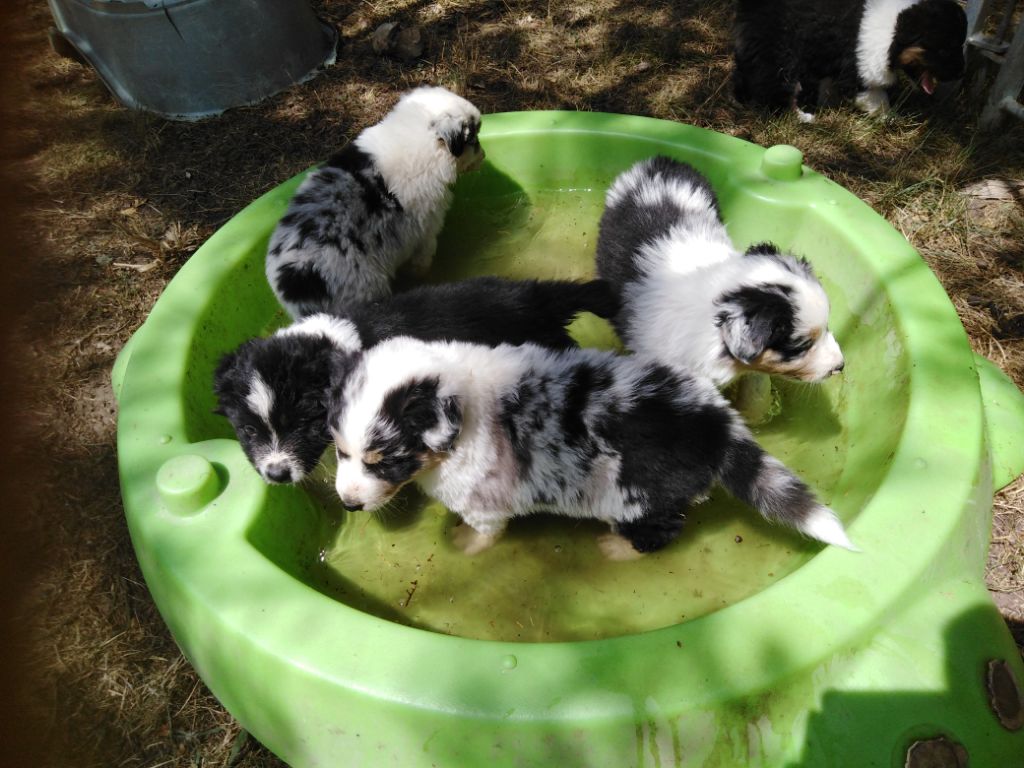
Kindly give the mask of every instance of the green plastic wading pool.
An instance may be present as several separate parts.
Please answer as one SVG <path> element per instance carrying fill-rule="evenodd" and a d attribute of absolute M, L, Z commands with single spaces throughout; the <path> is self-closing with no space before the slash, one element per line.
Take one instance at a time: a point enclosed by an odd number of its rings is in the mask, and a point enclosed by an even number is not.
<path fill-rule="evenodd" d="M 604 190 L 618 172 L 657 152 L 690 161 L 711 178 L 736 245 L 771 238 L 814 261 L 833 303 L 833 328 L 847 355 L 846 373 L 818 387 L 774 382 L 782 410 L 757 430 L 761 442 L 809 481 L 843 518 L 863 554 L 815 546 L 720 495 L 695 509 L 682 538 L 666 551 L 632 563 L 606 563 L 593 543 L 599 526 L 556 518 L 522 518 L 492 551 L 467 559 L 446 543 L 453 516 L 410 489 L 386 515 L 345 514 L 331 497 L 329 469 L 300 488 L 266 486 L 248 464 L 225 420 L 212 414 L 211 374 L 220 354 L 286 322 L 263 277 L 265 245 L 299 178 L 256 200 L 213 236 L 179 272 L 118 359 L 113 378 L 120 405 L 118 445 L 122 491 L 133 542 L 152 596 L 183 651 L 221 702 L 252 734 L 293 766 L 598 766 L 917 766 L 931 753 L 982 768 L 1024 765 L 1019 686 L 1024 666 L 982 582 L 993 492 L 1024 468 L 1024 398 L 998 370 L 975 355 L 942 287 L 904 238 L 852 194 L 804 167 L 793 147 L 765 149 L 721 134 L 664 121 L 610 114 L 539 112 L 490 115 L 484 119 L 485 167 L 459 181 L 431 280 L 482 274 L 555 277 L 590 276 Z M 608 325 L 585 317 L 573 327 L 582 343 L 614 345 Z"/>

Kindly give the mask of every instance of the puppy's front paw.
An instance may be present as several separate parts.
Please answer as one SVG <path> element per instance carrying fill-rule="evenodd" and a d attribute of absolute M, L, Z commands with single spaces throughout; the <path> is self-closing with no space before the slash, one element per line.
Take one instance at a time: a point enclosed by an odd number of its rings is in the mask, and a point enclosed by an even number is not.
<path fill-rule="evenodd" d="M 597 541 L 598 547 L 604 556 L 608 559 L 614 561 L 623 561 L 636 560 L 643 557 L 643 553 L 637 551 L 627 538 L 615 533 L 607 533 L 598 537 Z"/>
<path fill-rule="evenodd" d="M 888 96 L 885 90 L 881 88 L 870 88 L 859 93 L 855 100 L 857 106 L 862 110 L 870 115 L 877 116 L 885 115 L 889 108 L 889 103 Z"/>
<path fill-rule="evenodd" d="M 452 531 L 452 542 L 454 546 L 468 556 L 473 556 L 493 546 L 501 535 L 483 534 L 464 523 L 460 523 Z"/>

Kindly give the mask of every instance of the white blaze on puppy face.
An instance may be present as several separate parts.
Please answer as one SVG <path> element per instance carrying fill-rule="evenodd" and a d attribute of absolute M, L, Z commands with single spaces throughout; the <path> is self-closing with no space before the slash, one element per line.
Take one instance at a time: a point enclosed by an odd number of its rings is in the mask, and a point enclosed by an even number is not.
<path fill-rule="evenodd" d="M 388 436 L 394 425 L 380 424 L 376 410 L 363 398 L 353 398 L 346 409 L 337 430 L 333 432 L 337 461 L 336 490 L 345 507 L 372 511 L 386 504 L 404 483 L 393 483 L 375 474 L 373 467 L 379 468 L 385 457 L 379 450 L 370 447 L 369 443 Z"/>
<path fill-rule="evenodd" d="M 337 492 L 347 506 L 373 510 L 384 504 L 402 487 L 422 472 L 433 467 L 450 448 L 459 431 L 461 411 L 454 397 L 440 395 L 440 379 L 435 375 L 409 376 L 409 368 L 416 360 L 400 353 L 382 356 L 371 351 L 363 366 L 352 375 L 345 390 L 342 403 L 331 427 L 338 454 Z M 384 342 L 385 352 L 395 345 Z M 398 347 L 413 340 L 399 340 Z"/>
<path fill-rule="evenodd" d="M 258 373 L 254 373 L 250 385 L 250 389 L 245 401 L 248 408 L 263 424 L 262 431 L 251 425 L 245 427 L 246 440 L 254 466 L 266 482 L 274 484 L 299 482 L 305 474 L 301 464 L 291 452 L 285 449 L 271 421 L 276 398 L 274 392 Z"/>
<path fill-rule="evenodd" d="M 252 412 L 270 428 L 270 416 L 274 403 L 274 393 L 258 373 L 254 373 L 251 383 L 249 392 L 246 398 L 246 403 Z"/>

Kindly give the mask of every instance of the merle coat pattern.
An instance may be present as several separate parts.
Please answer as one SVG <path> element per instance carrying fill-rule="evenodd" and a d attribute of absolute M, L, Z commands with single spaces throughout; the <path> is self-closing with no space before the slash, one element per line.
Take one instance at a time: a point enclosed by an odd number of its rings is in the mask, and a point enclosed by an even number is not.
<path fill-rule="evenodd" d="M 809 263 L 767 243 L 756 244 L 741 253 L 734 247 L 720 215 L 717 198 L 709 182 L 694 167 L 667 157 L 655 157 L 639 162 L 616 178 L 608 192 L 600 224 L 596 255 L 597 273 L 621 291 L 622 309 L 613 322 L 626 346 L 637 354 L 724 385 L 746 371 L 756 371 L 816 382 L 842 370 L 844 362 L 840 347 L 828 329 L 829 300 Z"/>
<path fill-rule="evenodd" d="M 452 195 L 451 188 L 459 173 L 477 168 L 485 156 L 479 144 L 480 113 L 471 103 L 442 88 L 424 88 L 407 93 L 381 122 L 363 131 L 357 138 L 302 181 L 269 241 L 266 263 L 267 278 L 281 304 L 296 319 L 317 312 L 343 312 L 360 303 L 388 295 L 397 269 L 407 262 L 421 272 L 429 267 Z"/>
<path fill-rule="evenodd" d="M 718 483 L 766 517 L 829 543 L 852 547 L 833 512 L 818 502 L 808 487 L 758 446 L 750 432 L 712 384 L 652 362 L 590 349 L 547 350 L 531 345 L 490 348 L 458 342 L 439 343 L 397 337 L 346 361 L 345 384 L 332 392 L 330 422 L 339 456 L 336 488 L 348 508 L 376 510 L 411 480 L 462 518 L 477 537 L 466 549 L 473 553 L 495 541 L 511 518 L 540 510 L 605 521 L 638 552 L 652 552 L 670 543 L 681 531 L 687 506 Z M 391 470 L 385 478 L 375 468 L 383 465 Z"/>
<path fill-rule="evenodd" d="M 466 340 L 489 345 L 532 342 L 558 349 L 576 345 L 566 327 L 578 313 L 588 311 L 608 319 L 618 311 L 617 296 L 605 282 L 542 281 L 479 277 L 455 283 L 423 286 L 354 308 L 345 318 L 316 313 L 266 338 L 250 339 L 222 359 L 214 377 L 219 412 L 228 418 L 248 459 L 268 482 L 298 482 L 314 468 L 331 439 L 327 429 L 327 389 L 331 377 L 331 357 L 341 352 L 368 348 L 391 336 L 407 335 L 430 340 Z"/>

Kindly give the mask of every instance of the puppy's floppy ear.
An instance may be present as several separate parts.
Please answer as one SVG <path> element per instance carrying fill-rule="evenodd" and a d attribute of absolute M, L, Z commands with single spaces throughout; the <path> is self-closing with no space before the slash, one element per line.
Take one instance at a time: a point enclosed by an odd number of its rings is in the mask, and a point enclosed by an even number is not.
<path fill-rule="evenodd" d="M 462 410 L 457 397 L 439 395 L 440 379 L 435 376 L 411 381 L 389 392 L 383 402 L 381 412 L 386 419 L 420 434 L 427 449 L 434 452 L 448 451 L 459 434 L 462 422 Z"/>
<path fill-rule="evenodd" d="M 438 422 L 436 427 L 424 434 L 424 442 L 431 451 L 438 453 L 450 451 L 461 431 L 463 420 L 463 414 L 460 400 L 457 396 L 451 395 L 438 398 Z"/>
<path fill-rule="evenodd" d="M 766 284 L 755 286 L 747 286 L 724 294 L 714 302 L 723 308 L 716 316 L 715 323 L 721 330 L 722 341 L 731 356 L 748 365 L 765 352 L 777 330 L 787 322 L 792 323 L 792 309 L 789 302 L 790 289 L 780 284 Z"/>
<path fill-rule="evenodd" d="M 459 117 L 451 115 L 444 115 L 434 122 L 433 127 L 439 137 L 454 157 L 460 157 L 468 146 L 475 143 L 479 129 L 479 123 L 469 117 Z"/>

